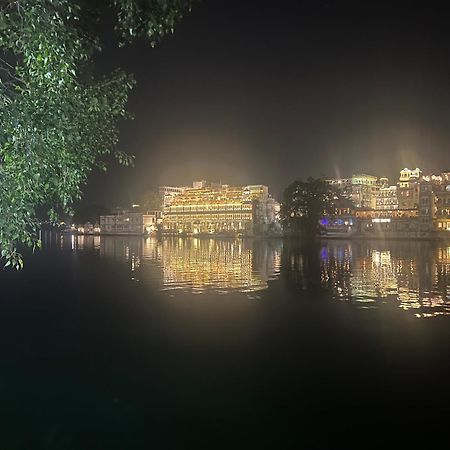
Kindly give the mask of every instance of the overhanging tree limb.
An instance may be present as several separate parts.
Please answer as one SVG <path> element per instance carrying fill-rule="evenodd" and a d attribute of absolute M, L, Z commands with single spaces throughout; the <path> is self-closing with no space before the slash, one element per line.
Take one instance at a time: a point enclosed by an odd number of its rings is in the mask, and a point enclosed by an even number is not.
<path fill-rule="evenodd" d="M 73 200 L 81 198 L 81 189 L 93 168 L 103 165 L 104 157 L 112 153 L 122 164 L 128 164 L 133 160 L 118 147 L 118 121 L 127 117 L 125 106 L 134 82 L 130 75 L 118 70 L 100 79 L 83 76 L 83 67 L 92 63 L 92 56 L 100 47 L 98 39 L 90 34 L 80 24 L 85 22 L 89 6 L 84 1 L 64 0 L 29 0 L 25 1 L 1 1 L 0 6 L 0 50 L 13 56 L 15 64 L 7 63 L 8 75 L 0 85 L 0 183 L 1 187 L 0 206 L 0 240 L 1 256 L 6 259 L 6 264 L 20 269 L 23 263 L 16 247 L 21 244 L 34 248 L 39 245 L 37 234 L 39 226 L 38 209 L 44 211 L 50 220 L 57 221 L 58 212 L 69 212 Z M 118 28 L 124 33 L 125 28 L 134 24 L 130 37 L 147 35 L 152 45 L 170 31 L 190 5 L 190 1 L 170 0 L 111 0 L 110 4 L 118 14 Z"/>

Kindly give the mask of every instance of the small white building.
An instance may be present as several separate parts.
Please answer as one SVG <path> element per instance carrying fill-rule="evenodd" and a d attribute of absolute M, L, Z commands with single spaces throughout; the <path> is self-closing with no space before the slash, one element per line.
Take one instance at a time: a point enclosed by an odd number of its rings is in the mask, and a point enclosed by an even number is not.
<path fill-rule="evenodd" d="M 126 210 L 120 210 L 115 213 L 107 215 L 100 216 L 100 234 L 115 234 L 138 235 L 150 234 L 156 232 L 158 224 L 161 220 L 161 211 L 154 211 L 147 214 L 144 214 L 140 212 L 133 212 Z"/>
<path fill-rule="evenodd" d="M 91 222 L 87 222 L 84 224 L 82 224 L 75 226 L 72 227 L 72 231 L 76 231 L 79 234 L 99 234 L 100 232 L 100 227 L 98 223 L 92 224 Z"/>

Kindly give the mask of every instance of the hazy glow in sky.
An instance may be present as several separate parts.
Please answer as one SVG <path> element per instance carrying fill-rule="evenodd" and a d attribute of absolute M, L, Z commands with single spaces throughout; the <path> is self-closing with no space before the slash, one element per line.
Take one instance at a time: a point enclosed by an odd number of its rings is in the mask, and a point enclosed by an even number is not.
<path fill-rule="evenodd" d="M 106 174 L 95 174 L 86 192 L 86 201 L 110 204 L 131 202 L 143 190 L 163 184 L 185 184 L 194 179 L 220 180 L 226 183 L 266 183 L 278 194 L 292 180 L 309 176 L 348 176 L 355 172 L 366 172 L 381 176 L 396 177 L 402 167 L 420 167 L 426 170 L 448 169 L 450 104 L 449 71 L 450 32 L 441 11 L 429 2 L 416 6 L 409 2 L 380 2 L 284 1 L 277 2 L 225 0 L 200 2 L 180 25 L 174 34 L 154 50 L 142 42 L 123 50 L 106 49 L 100 64 L 106 68 L 119 66 L 134 73 L 138 82 L 128 105 L 136 119 L 123 125 L 121 142 L 124 149 L 136 155 L 135 169 L 113 169 Z"/>

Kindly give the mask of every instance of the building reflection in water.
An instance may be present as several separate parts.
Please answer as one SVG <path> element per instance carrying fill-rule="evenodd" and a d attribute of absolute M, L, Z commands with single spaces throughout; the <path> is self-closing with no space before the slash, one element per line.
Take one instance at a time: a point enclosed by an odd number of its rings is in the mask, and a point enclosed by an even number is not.
<path fill-rule="evenodd" d="M 268 288 L 268 281 L 278 277 L 280 267 L 282 244 L 282 240 L 264 241 L 233 239 L 166 238 L 161 240 L 154 238 L 142 238 L 123 236 L 99 236 L 98 247 L 94 236 L 77 236 L 75 248 L 87 250 L 99 248 L 100 255 L 129 263 L 133 279 L 158 284 L 160 290 L 186 290 L 197 293 L 212 291 L 223 293 L 234 291 L 251 293 Z"/>
<path fill-rule="evenodd" d="M 387 243 L 377 242 L 324 242 L 321 251 L 321 284 L 331 290 L 334 298 L 353 302 L 364 308 L 376 307 L 378 303 L 396 303 L 401 309 L 413 311 L 417 317 L 427 317 L 450 314 L 449 284 L 450 280 L 450 247 L 436 247 L 429 243 L 413 242 L 391 242 Z"/>
<path fill-rule="evenodd" d="M 281 273 L 286 285 L 286 296 L 292 296 L 293 288 L 307 290 L 321 290 L 323 295 L 331 296 L 333 300 L 346 301 L 360 308 L 377 308 L 381 305 L 394 306 L 413 313 L 418 317 L 427 317 L 450 314 L 450 247 L 425 242 L 339 241 L 323 241 L 319 247 L 287 241 L 283 246 L 282 240 L 228 240 L 185 238 L 168 238 L 162 239 L 121 236 L 70 236 L 64 238 L 64 245 L 75 250 L 96 250 L 101 256 L 127 262 L 132 279 L 151 284 L 158 290 L 178 290 L 199 293 L 211 291 L 222 293 L 237 291 L 249 293 L 266 289 L 269 281 L 278 278 Z"/>
<path fill-rule="evenodd" d="M 250 240 L 234 240 L 194 239 L 166 239 L 161 242 L 161 265 L 163 269 L 163 280 L 166 288 L 180 287 L 187 286 L 196 291 L 211 290 L 221 291 L 238 290 L 244 292 L 251 292 L 266 289 L 268 280 L 274 279 L 279 271 L 281 248 L 281 240 L 275 243 L 257 242 Z"/>

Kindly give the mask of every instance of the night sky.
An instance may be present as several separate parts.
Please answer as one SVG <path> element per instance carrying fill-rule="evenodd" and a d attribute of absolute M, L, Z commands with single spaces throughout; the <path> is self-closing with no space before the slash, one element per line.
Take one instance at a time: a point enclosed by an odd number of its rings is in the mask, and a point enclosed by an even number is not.
<path fill-rule="evenodd" d="M 202 0 L 181 22 L 174 33 L 153 50 L 144 40 L 118 50 L 110 38 L 97 62 L 102 71 L 118 67 L 133 73 L 138 81 L 127 106 L 136 118 L 121 125 L 121 148 L 137 156 L 134 169 L 112 166 L 106 174 L 94 172 L 86 189 L 83 203 L 100 203 L 109 206 L 126 205 L 136 200 L 143 191 L 165 184 L 171 185 L 190 184 L 193 179 L 206 179 L 231 184 L 268 184 L 278 198 L 286 185 L 297 178 L 349 176 L 356 171 L 395 178 L 402 167 L 419 166 L 426 171 L 450 169 L 450 31 L 444 10 L 434 2 L 332 1 L 319 0 L 299 1 Z"/>

